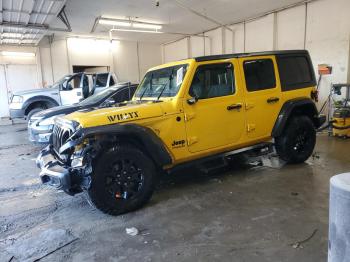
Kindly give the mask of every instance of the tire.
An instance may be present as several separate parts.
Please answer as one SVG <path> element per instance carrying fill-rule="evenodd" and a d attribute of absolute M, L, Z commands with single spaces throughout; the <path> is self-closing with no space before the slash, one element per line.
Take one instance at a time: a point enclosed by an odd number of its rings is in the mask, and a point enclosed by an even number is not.
<path fill-rule="evenodd" d="M 26 118 L 27 121 L 29 121 L 34 114 L 43 110 L 44 110 L 44 108 L 38 107 L 31 109 L 28 114 Z"/>
<path fill-rule="evenodd" d="M 91 185 L 87 192 L 90 199 L 94 206 L 103 212 L 112 215 L 118 215 L 139 209 L 149 201 L 154 191 L 156 178 L 156 169 L 152 160 L 139 149 L 131 145 L 119 145 L 98 156 L 93 163 L 93 172 L 91 176 Z"/>
<path fill-rule="evenodd" d="M 276 150 L 280 158 L 290 164 L 296 164 L 301 163 L 307 160 L 311 155 L 314 149 L 316 142 L 316 131 L 313 123 L 309 117 L 305 116 L 296 116 L 291 118 L 288 122 L 286 127 L 281 136 L 275 138 L 275 142 Z"/>

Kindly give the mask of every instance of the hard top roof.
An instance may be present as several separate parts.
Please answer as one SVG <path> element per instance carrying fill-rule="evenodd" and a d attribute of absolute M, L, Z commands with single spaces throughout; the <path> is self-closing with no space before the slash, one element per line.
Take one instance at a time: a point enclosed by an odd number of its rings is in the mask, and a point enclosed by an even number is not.
<path fill-rule="evenodd" d="M 194 58 L 196 62 L 199 62 L 213 60 L 227 59 L 234 58 L 247 57 L 254 56 L 273 55 L 281 55 L 296 54 L 309 55 L 308 51 L 306 50 L 281 50 L 279 51 L 266 51 L 262 52 L 242 53 L 226 54 L 220 55 L 216 55 L 204 56 L 196 57 Z"/>

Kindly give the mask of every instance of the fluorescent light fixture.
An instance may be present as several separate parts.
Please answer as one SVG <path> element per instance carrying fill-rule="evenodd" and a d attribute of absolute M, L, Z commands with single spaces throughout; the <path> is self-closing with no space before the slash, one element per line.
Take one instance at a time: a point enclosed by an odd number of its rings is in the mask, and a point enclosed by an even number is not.
<path fill-rule="evenodd" d="M 158 24 L 149 23 L 143 22 L 134 21 L 130 20 L 124 20 L 108 18 L 100 18 L 98 22 L 100 23 L 98 24 L 110 25 L 114 26 L 127 27 L 138 28 L 145 29 L 149 29 L 158 30 L 162 28 L 162 26 Z"/>
<path fill-rule="evenodd" d="M 4 56 L 21 57 L 35 57 L 35 53 L 29 52 L 23 52 L 7 51 L 1 51 L 1 54 Z"/>
<path fill-rule="evenodd" d="M 153 29 L 158 30 L 162 28 L 162 26 L 161 25 L 153 24 L 143 23 L 137 22 L 133 22 L 132 25 L 132 27 L 137 28 L 149 29 Z"/>
<path fill-rule="evenodd" d="M 99 18 L 99 24 L 109 25 L 118 26 L 129 27 L 131 26 L 131 22 L 125 21 L 114 20 L 106 19 L 101 18 L 100 20 Z"/>
<path fill-rule="evenodd" d="M 160 34 L 164 32 L 155 31 L 143 30 L 131 29 L 127 29 L 115 28 L 111 30 L 113 31 L 117 31 L 132 32 L 148 33 L 155 33 Z"/>

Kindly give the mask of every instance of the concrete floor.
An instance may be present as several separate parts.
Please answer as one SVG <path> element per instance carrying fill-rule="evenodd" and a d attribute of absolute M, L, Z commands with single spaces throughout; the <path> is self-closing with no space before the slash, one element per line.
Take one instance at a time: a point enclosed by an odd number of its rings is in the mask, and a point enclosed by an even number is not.
<path fill-rule="evenodd" d="M 28 143 L 24 123 L 11 126 L 0 126 L 0 261 L 32 261 L 41 257 L 40 261 L 250 261 L 326 261 L 327 254 L 329 178 L 333 175 L 350 170 L 350 140 L 340 140 L 323 135 L 319 136 L 316 151 L 317 156 L 303 164 L 275 169 L 265 167 L 239 168 L 214 175 L 206 175 L 196 171 L 186 170 L 164 179 L 148 205 L 139 211 L 117 217 L 108 216 L 89 206 L 83 195 L 72 197 L 40 185 L 38 178 L 39 170 L 35 167 L 34 160 L 40 148 L 32 146 Z M 136 236 L 127 235 L 125 231 L 126 227 L 137 227 L 141 233 Z M 294 243 L 308 238 L 314 233 L 313 238 L 297 247 Z"/>

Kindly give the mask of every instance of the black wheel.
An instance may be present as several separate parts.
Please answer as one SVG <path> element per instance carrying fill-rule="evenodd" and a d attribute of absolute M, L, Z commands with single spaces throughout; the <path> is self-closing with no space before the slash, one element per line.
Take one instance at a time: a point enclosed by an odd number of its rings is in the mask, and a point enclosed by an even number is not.
<path fill-rule="evenodd" d="M 43 110 L 45 109 L 41 107 L 37 107 L 32 109 L 31 109 L 28 114 L 26 118 L 27 121 L 29 121 L 34 114 Z"/>
<path fill-rule="evenodd" d="M 138 209 L 148 202 L 151 197 L 154 190 L 156 177 L 156 170 L 153 161 L 139 149 L 131 145 L 121 145 L 113 148 L 102 154 L 94 161 L 93 166 L 92 181 L 87 193 L 92 203 L 100 210 L 111 215 L 117 215 L 129 212 Z"/>
<path fill-rule="evenodd" d="M 305 116 L 297 116 L 290 119 L 286 127 L 281 136 L 280 136 L 275 139 L 276 145 L 276 150 L 280 158 L 288 163 L 294 164 L 301 163 L 308 159 L 311 155 L 314 149 L 316 141 L 316 131 L 312 121 L 309 117 Z"/>

